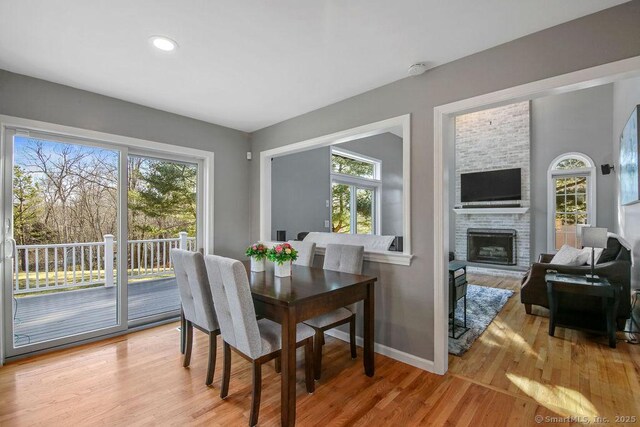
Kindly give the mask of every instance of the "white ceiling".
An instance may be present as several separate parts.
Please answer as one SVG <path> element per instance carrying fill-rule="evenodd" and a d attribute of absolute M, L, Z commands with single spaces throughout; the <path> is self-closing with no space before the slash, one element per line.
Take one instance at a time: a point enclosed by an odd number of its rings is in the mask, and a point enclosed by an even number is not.
<path fill-rule="evenodd" d="M 625 2 L 621 0 L 344 0 L 239 0 L 235 1 L 179 0 L 0 0 L 0 68 L 56 82 L 246 131 L 253 131 L 397 80 L 406 77 L 408 65 L 427 60 L 431 66 L 442 64 L 551 26 Z M 158 34 L 172 37 L 181 45 L 173 55 L 152 51 L 148 41 L 149 36 Z"/>

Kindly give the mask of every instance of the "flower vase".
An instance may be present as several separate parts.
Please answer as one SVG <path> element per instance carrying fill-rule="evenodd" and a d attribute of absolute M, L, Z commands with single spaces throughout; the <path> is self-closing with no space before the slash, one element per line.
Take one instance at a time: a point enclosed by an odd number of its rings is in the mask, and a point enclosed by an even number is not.
<path fill-rule="evenodd" d="M 254 272 L 261 272 L 265 271 L 265 260 L 264 258 L 258 259 L 255 257 L 251 257 L 251 271 Z"/>
<path fill-rule="evenodd" d="M 291 275 L 291 262 L 289 261 L 281 264 L 277 263 L 275 263 L 275 276 L 280 277 L 290 277 Z"/>

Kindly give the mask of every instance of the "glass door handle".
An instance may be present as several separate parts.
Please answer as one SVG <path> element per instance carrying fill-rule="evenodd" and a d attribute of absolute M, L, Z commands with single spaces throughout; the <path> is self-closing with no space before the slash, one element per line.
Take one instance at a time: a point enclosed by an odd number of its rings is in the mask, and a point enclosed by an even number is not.
<path fill-rule="evenodd" d="M 5 259 L 11 259 L 15 258 L 17 250 L 17 244 L 15 239 L 11 238 L 7 238 L 5 241 Z"/>

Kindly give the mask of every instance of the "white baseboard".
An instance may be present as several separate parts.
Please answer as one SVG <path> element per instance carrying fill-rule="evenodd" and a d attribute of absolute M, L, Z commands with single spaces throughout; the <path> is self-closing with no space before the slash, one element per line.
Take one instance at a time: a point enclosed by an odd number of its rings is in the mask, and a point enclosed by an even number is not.
<path fill-rule="evenodd" d="M 432 373 L 436 373 L 434 363 L 432 360 L 427 360 L 393 348 L 378 343 L 374 343 L 374 351 L 378 353 L 399 361 Z M 336 329 L 332 329 L 325 332 L 328 335 L 346 342 L 350 341 L 349 334 Z M 357 335 L 356 340 L 356 344 L 361 347 L 363 346 L 363 338 Z"/>

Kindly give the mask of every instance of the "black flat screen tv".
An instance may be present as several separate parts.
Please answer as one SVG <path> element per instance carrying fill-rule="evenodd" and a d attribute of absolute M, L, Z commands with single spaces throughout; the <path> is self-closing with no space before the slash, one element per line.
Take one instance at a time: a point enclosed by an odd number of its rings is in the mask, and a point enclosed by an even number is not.
<path fill-rule="evenodd" d="M 495 170 L 491 171 L 461 174 L 461 202 L 465 203 L 470 202 L 511 201 L 521 200 L 521 168 L 514 168 L 512 169 Z"/>

